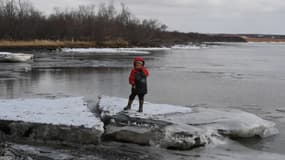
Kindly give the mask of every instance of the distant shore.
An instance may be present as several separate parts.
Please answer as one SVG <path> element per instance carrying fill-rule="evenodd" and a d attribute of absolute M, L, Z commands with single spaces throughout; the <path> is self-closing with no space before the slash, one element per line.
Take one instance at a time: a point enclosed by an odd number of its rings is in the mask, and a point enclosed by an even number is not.
<path fill-rule="evenodd" d="M 0 51 L 11 50 L 23 50 L 21 49 L 28 50 L 35 50 L 40 49 L 49 50 L 53 50 L 61 48 L 117 48 L 138 47 L 170 47 L 177 44 L 188 44 L 186 43 L 200 44 L 207 41 L 203 40 L 203 41 L 199 40 L 191 41 L 193 40 L 188 41 L 175 39 L 176 40 L 164 39 L 157 39 L 149 41 L 142 41 L 135 43 L 129 43 L 128 41 L 122 40 L 118 39 L 120 40 L 111 40 L 98 42 L 96 41 L 72 41 L 50 40 L 31 40 L 27 41 L 21 40 L 0 40 Z M 223 38 L 217 40 L 217 42 L 227 42 L 227 40 L 223 40 Z M 239 38 L 237 41 L 232 39 L 228 41 L 231 42 L 240 42 Z M 211 39 L 209 42 L 216 42 Z"/>
<path fill-rule="evenodd" d="M 175 45 L 176 44 L 187 43 L 189 42 L 177 41 L 159 40 L 146 42 L 137 44 L 131 44 L 128 42 L 124 40 L 110 40 L 101 42 L 91 41 L 72 41 L 50 40 L 32 40 L 28 41 L 16 40 L 0 40 L 0 50 L 12 50 L 23 49 L 32 50 L 37 49 L 54 50 L 60 48 L 115 48 L 136 47 L 158 47 Z M 254 37 L 240 36 L 239 38 L 243 39 L 245 43 L 246 42 L 285 42 L 285 39 L 279 38 L 270 38 L 266 37 L 258 38 Z M 192 43 L 203 43 L 203 41 L 195 41 Z M 222 42 L 221 38 L 218 42 Z M 228 42 L 236 42 L 234 41 L 228 41 Z M 227 42 L 226 40 L 223 42 Z"/>

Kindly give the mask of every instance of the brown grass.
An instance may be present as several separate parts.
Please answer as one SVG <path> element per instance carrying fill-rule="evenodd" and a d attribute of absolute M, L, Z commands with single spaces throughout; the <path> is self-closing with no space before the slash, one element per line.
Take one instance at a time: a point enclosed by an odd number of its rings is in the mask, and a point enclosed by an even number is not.
<path fill-rule="evenodd" d="M 112 40 L 109 40 L 101 42 L 89 41 L 63 41 L 43 40 L 23 41 L 16 41 L 0 40 L 0 48 L 57 48 L 68 47 L 72 48 L 87 47 L 109 47 L 113 48 L 120 47 L 125 47 L 129 46 L 129 43 L 126 41 L 122 39 L 116 39 Z"/>
<path fill-rule="evenodd" d="M 245 37 L 241 37 L 243 38 L 248 42 L 285 42 L 285 39 L 281 39 L 271 38 L 259 38 Z"/>
<path fill-rule="evenodd" d="M 96 42 L 92 41 L 61 41 L 43 40 L 25 41 L 16 41 L 0 40 L 0 47 L 3 48 L 7 47 L 8 48 L 26 47 L 51 47 L 55 48 L 64 47 L 96 47 Z"/>

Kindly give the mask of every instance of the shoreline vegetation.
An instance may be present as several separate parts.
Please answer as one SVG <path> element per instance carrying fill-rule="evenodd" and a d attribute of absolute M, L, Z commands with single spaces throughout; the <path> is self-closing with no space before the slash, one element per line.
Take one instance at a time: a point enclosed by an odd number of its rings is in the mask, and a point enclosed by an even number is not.
<path fill-rule="evenodd" d="M 222 37 L 216 36 L 217 40 L 208 40 L 207 38 L 203 39 L 206 41 L 196 41 L 197 39 L 194 41 L 178 41 L 180 40 L 172 41 L 166 41 L 160 40 L 146 41 L 143 43 L 138 45 L 132 44 L 131 44 L 127 41 L 121 39 L 102 41 L 99 42 L 95 41 L 71 41 L 63 40 L 65 41 L 57 40 L 30 40 L 26 41 L 20 40 L 0 40 L 0 50 L 21 49 L 41 49 L 54 50 L 60 48 L 116 48 L 139 47 L 170 47 L 176 44 L 180 44 L 191 43 L 198 44 L 206 42 L 254 42 L 285 43 L 285 39 L 283 38 L 271 38 L 265 37 L 261 38 L 242 36 L 240 37 L 244 40 L 237 40 L 240 38 L 235 38 L 235 35 L 231 38 L 227 37 Z"/>
<path fill-rule="evenodd" d="M 154 19 L 141 19 L 132 14 L 126 5 L 122 3 L 120 7 L 116 8 L 113 3 L 108 4 L 102 3 L 98 5 L 78 6 L 78 8 L 67 8 L 65 9 L 55 8 L 53 12 L 47 15 L 35 8 L 32 3 L 27 0 L 3 0 L 0 4 L 0 50 L 19 49 L 46 49 L 51 50 L 59 48 L 97 48 L 152 47 L 170 47 L 176 44 L 199 44 L 205 42 L 246 42 L 250 41 L 257 42 L 285 42 L 285 36 L 250 35 L 232 34 L 211 34 L 195 33 L 191 32 L 187 33 L 176 31 L 169 31 L 167 25 L 160 22 Z"/>

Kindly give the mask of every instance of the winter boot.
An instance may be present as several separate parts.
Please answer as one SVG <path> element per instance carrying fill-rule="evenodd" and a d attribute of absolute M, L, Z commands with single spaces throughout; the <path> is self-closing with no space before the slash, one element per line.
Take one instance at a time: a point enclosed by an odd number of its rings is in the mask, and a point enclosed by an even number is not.
<path fill-rule="evenodd" d="M 127 106 L 123 109 L 126 110 L 130 110 L 132 105 L 133 100 L 131 100 L 129 99 Z"/>
<path fill-rule="evenodd" d="M 143 112 L 143 108 L 144 100 L 139 100 L 139 108 L 138 112 Z"/>

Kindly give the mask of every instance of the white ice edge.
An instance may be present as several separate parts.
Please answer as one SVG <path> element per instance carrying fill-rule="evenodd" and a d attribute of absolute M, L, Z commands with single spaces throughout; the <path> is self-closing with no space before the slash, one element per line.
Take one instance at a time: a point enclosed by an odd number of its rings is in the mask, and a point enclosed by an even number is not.
<path fill-rule="evenodd" d="M 22 53 L 18 53 L 6 52 L 0 52 L 0 56 L 1 54 L 4 55 L 14 55 L 21 56 L 34 55 L 32 54 Z"/>
<path fill-rule="evenodd" d="M 148 54 L 150 50 L 151 51 L 162 51 L 169 50 L 172 48 L 161 47 L 145 48 L 141 48 L 137 47 L 135 48 L 62 48 L 62 51 L 65 52 L 77 52 L 86 53 L 90 52 L 99 53 L 124 53 L 122 52 L 129 53 L 137 53 Z"/>
<path fill-rule="evenodd" d="M 9 55 L 13 53 L 7 52 L 0 52 L 0 55 Z"/>
<path fill-rule="evenodd" d="M 195 50 L 198 49 L 209 48 L 205 45 L 175 45 L 171 47 L 171 49 L 180 50 L 189 50 L 187 49 L 191 50 Z"/>
<path fill-rule="evenodd" d="M 24 121 L 25 122 L 39 123 L 59 125 L 76 126 L 83 126 L 87 128 L 95 128 L 99 130 L 103 131 L 103 124 L 100 119 L 94 116 L 89 110 L 85 102 L 82 97 L 69 97 L 71 98 L 47 99 L 0 99 L 0 119 L 3 120 Z"/>
<path fill-rule="evenodd" d="M 116 48 L 63 48 L 62 51 L 65 52 L 70 53 L 68 52 L 77 53 L 105 53 L 122 54 L 150 54 L 150 52 L 148 51 L 135 50 L 131 50 Z"/>
<path fill-rule="evenodd" d="M 135 47 L 133 48 L 120 48 L 118 49 L 126 50 L 141 51 L 164 51 L 171 50 L 171 48 L 165 47 L 153 47 L 145 48 Z"/>

